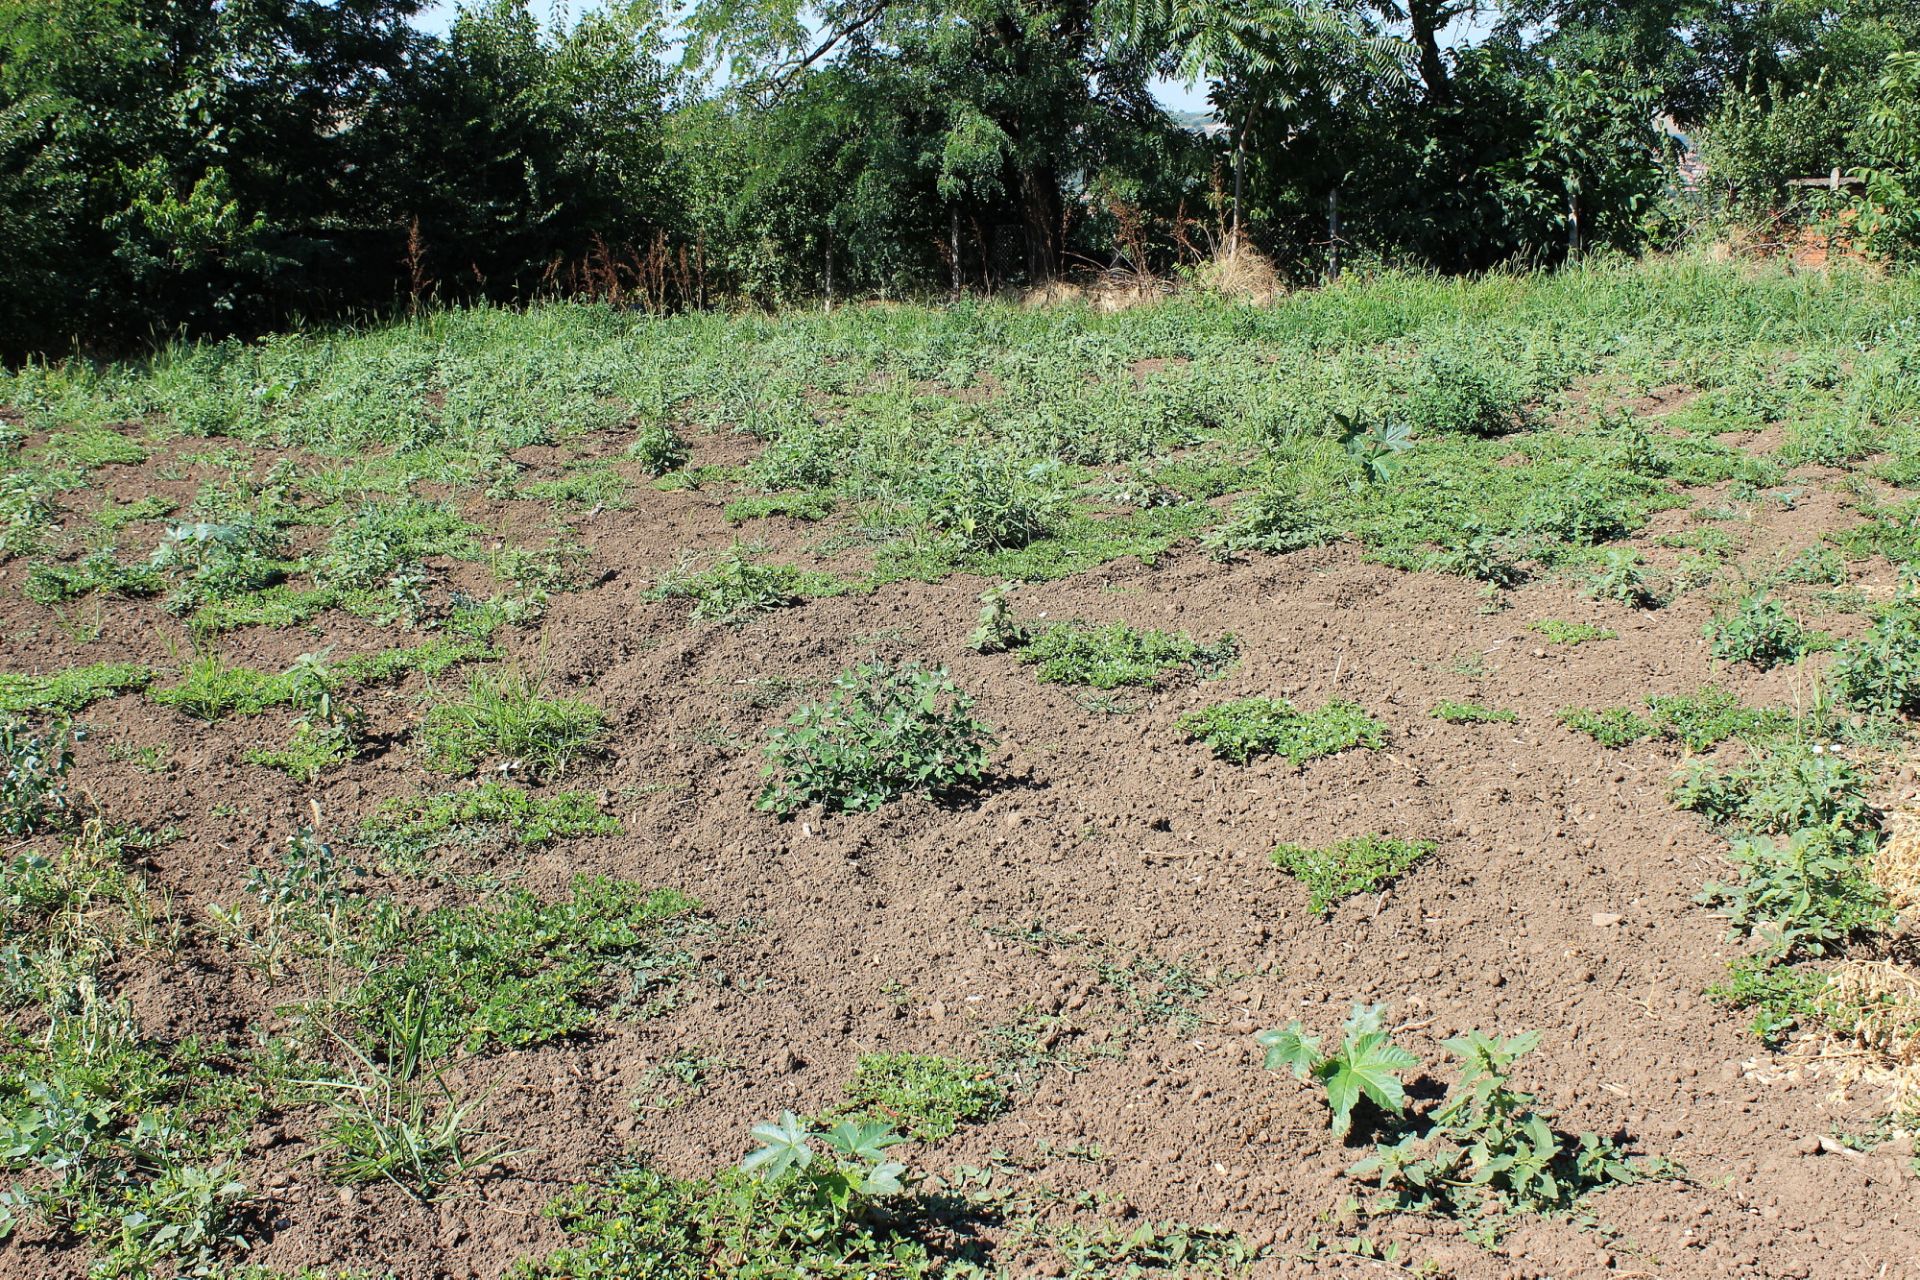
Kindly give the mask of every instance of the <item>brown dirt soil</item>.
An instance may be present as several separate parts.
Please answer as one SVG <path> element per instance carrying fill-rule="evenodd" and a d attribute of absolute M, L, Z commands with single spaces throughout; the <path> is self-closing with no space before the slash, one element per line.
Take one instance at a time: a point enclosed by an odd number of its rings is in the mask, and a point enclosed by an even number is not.
<path fill-rule="evenodd" d="M 687 549 L 727 546 L 723 492 L 659 492 L 639 486 L 631 508 L 581 520 L 595 586 L 558 597 L 542 632 L 508 640 L 518 662 L 607 710 L 613 754 L 566 784 L 601 793 L 627 833 L 446 865 L 556 895 L 577 872 L 605 873 L 698 896 L 711 923 L 681 1007 L 650 1021 L 610 1024 L 555 1045 L 461 1062 L 454 1083 L 488 1094 L 486 1122 L 520 1149 L 500 1170 L 427 1207 L 390 1188 L 337 1189 L 314 1166 L 318 1115 L 287 1114 L 255 1134 L 244 1164 L 270 1195 L 255 1263 L 369 1268 L 408 1279 L 489 1277 L 560 1242 L 540 1208 L 623 1153 L 645 1152 L 675 1174 L 702 1174 L 739 1159 L 754 1121 L 833 1105 L 862 1053 L 909 1050 L 990 1059 L 989 1028 L 1056 1016 L 1055 1046 L 1080 1054 L 1083 1070 L 1041 1069 L 1005 1115 L 905 1158 L 928 1172 L 1003 1159 L 1067 1195 L 1104 1189 L 1108 1219 L 1219 1222 L 1290 1255 L 1340 1231 L 1355 1151 L 1330 1137 L 1317 1093 L 1262 1068 L 1253 1032 L 1295 1017 L 1330 1032 L 1354 1002 L 1389 1001 L 1403 1044 L 1439 1064 L 1441 1039 L 1472 1027 L 1545 1035 L 1515 1083 L 1560 1111 L 1563 1128 L 1613 1133 L 1684 1166 L 1686 1177 L 1613 1191 L 1593 1203 L 1606 1234 L 1563 1221 L 1524 1222 L 1496 1252 L 1465 1243 L 1452 1223 L 1405 1218 L 1368 1223 L 1367 1233 L 1457 1276 L 1868 1277 L 1920 1274 L 1913 1177 L 1894 1158 L 1828 1153 L 1817 1137 L 1868 1117 L 1868 1100 L 1838 1103 L 1804 1062 L 1761 1053 L 1740 1018 L 1702 997 L 1731 954 L 1722 923 L 1690 900 L 1722 867 L 1723 842 L 1665 800 L 1678 751 L 1654 745 L 1609 752 L 1557 723 L 1562 706 L 1614 706 L 1719 680 L 1756 705 L 1804 698 L 1792 673 L 1726 670 L 1708 659 L 1699 592 L 1652 613 L 1594 602 L 1562 583 L 1531 584 L 1490 615 L 1471 582 L 1372 566 L 1347 546 L 1223 565 L 1194 551 L 1019 590 L 1017 612 L 1238 636 L 1243 658 L 1222 680 L 1121 695 L 1120 715 L 964 644 L 982 581 L 960 578 L 812 602 L 748 626 L 698 625 L 645 591 Z M 189 925 L 242 894 L 246 876 L 317 806 L 339 841 L 381 800 L 430 784 L 404 736 L 424 687 L 417 677 L 370 702 L 385 749 L 308 787 L 241 761 L 245 749 L 285 740 L 282 713 L 204 725 L 131 696 L 95 706 L 78 774 L 108 813 L 179 829 L 149 869 Z M 873 653 L 947 664 L 1000 734 L 988 789 L 948 808 L 916 796 L 871 815 L 781 821 L 754 808 L 763 739 L 809 688 Z M 149 1035 L 231 1037 L 284 1027 L 299 984 L 272 987 L 193 931 L 182 955 L 128 961 L 116 975 Z M 1271 759 L 1238 768 L 1181 739 L 1177 716 L 1228 696 L 1357 699 L 1390 727 L 1389 746 L 1294 767 Z M 0 669 L 33 672 L 111 658 L 175 664 L 178 632 L 150 603 L 104 602 L 85 645 L 13 591 L 19 562 L 0 575 Z M 1382 894 L 1349 900 L 1322 919 L 1266 855 L 1277 841 L 1319 843 L 1373 831 L 1438 840 L 1439 852 Z M 1210 987 L 1193 1024 L 1142 1019 L 1088 961 L 1179 960 Z M 228 659 L 270 668 L 326 644 L 340 654 L 411 642 L 333 613 L 309 628 L 223 637 Z M 707 1090 L 673 1111 L 634 1108 L 650 1066 L 694 1046 L 730 1064 Z M 1809 546 L 1843 518 L 1844 502 L 1824 489 L 1747 529 L 1757 547 Z M 82 1252 L 31 1235 L 0 1245 L 0 1276 L 22 1280 L 84 1275 Z M 1256 1276 L 1374 1274 L 1382 1264 L 1322 1255 L 1259 1263 Z M 1615 627 L 1618 639 L 1556 648 L 1526 627 L 1549 616 Z M 534 541 L 551 514 L 537 503 L 483 506 L 480 523 Z M 1441 698 L 1514 708 L 1517 724 L 1452 726 L 1428 714 Z M 460 898 L 447 886 L 373 876 L 369 887 L 426 903 Z M 757 529 L 777 551 L 817 537 L 815 528 L 777 519 Z M 170 771 L 146 774 L 115 749 L 171 744 Z M 122 498 L 145 492 L 157 462 L 104 477 Z"/>

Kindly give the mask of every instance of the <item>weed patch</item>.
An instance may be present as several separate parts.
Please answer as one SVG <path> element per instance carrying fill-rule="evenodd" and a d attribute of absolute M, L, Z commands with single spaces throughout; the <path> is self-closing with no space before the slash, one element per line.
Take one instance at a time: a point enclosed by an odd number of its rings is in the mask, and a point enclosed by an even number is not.
<path fill-rule="evenodd" d="M 1179 724 L 1190 740 L 1204 741 L 1220 759 L 1243 765 L 1262 755 L 1280 755 L 1298 768 L 1313 760 L 1360 746 L 1374 751 L 1385 746 L 1386 728 L 1354 703 L 1334 699 L 1316 710 L 1301 712 L 1288 701 L 1255 697 L 1223 703 L 1182 717 Z"/>
<path fill-rule="evenodd" d="M 399 941 L 390 962 L 376 968 L 350 1000 L 363 1025 L 379 1027 L 382 1015 L 416 1000 L 422 1021 L 420 1054 L 436 1060 L 456 1048 L 475 1053 L 490 1046 L 525 1047 L 572 1034 L 592 1023 L 615 966 L 668 958 L 676 924 L 699 909 L 698 902 L 671 890 L 652 891 L 624 881 L 580 876 L 567 900 L 548 904 L 525 892 L 508 893 L 498 904 L 437 909 L 424 915 Z"/>
<path fill-rule="evenodd" d="M 1034 666 L 1040 682 L 1085 686 L 1106 690 L 1127 686 L 1157 686 L 1169 672 L 1182 667 L 1201 679 L 1221 675 L 1238 655 L 1238 642 L 1229 634 L 1207 646 L 1196 642 L 1188 635 L 1136 629 L 1122 622 L 1093 627 L 1075 621 L 1053 625 L 1036 634 L 1019 651 L 1020 662 Z"/>
<path fill-rule="evenodd" d="M 1303 882 L 1309 891 L 1311 909 L 1319 914 L 1329 912 L 1338 901 L 1360 894 L 1380 891 L 1436 849 L 1436 843 L 1429 840 L 1404 840 L 1385 835 L 1348 838 L 1323 849 L 1283 843 L 1274 849 L 1271 856 L 1276 866 Z"/>
<path fill-rule="evenodd" d="M 432 705 L 419 725 L 424 763 L 430 771 L 469 777 L 489 760 L 496 760 L 536 781 L 562 774 L 578 760 L 599 753 L 606 728 L 603 714 L 595 707 L 577 699 L 548 699 L 541 696 L 538 685 L 522 674 L 502 671 L 476 673 L 470 680 L 466 698 Z"/>
<path fill-rule="evenodd" d="M 127 663 L 102 663 L 60 671 L 46 676 L 0 674 L 0 713 L 36 715 L 63 715 L 79 712 L 102 700 L 124 693 L 142 691 L 152 682 L 154 673 L 149 667 Z"/>
<path fill-rule="evenodd" d="M 986 1068 L 933 1055 L 911 1054 L 877 1054 L 862 1056 L 847 1090 L 845 1108 L 853 1113 L 870 1115 L 896 1127 L 913 1140 L 934 1143 L 952 1135 L 961 1124 L 982 1121 L 998 1113 L 1005 1104 L 1005 1091 Z"/>
<path fill-rule="evenodd" d="M 766 781 L 758 805 L 786 817 L 816 802 L 830 811 L 871 810 L 912 791 L 947 792 L 981 783 L 993 739 L 989 727 L 972 716 L 973 699 L 955 686 L 944 670 L 909 664 L 897 667 L 878 662 L 861 665 L 836 677 L 828 702 L 804 706 L 771 735 L 767 748 Z"/>

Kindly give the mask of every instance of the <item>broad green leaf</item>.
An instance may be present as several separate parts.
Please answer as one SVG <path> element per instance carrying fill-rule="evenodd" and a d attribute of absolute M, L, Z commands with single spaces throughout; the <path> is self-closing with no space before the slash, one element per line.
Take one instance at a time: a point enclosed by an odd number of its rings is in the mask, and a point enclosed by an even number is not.
<path fill-rule="evenodd" d="M 812 1152 L 808 1144 L 809 1135 L 806 1126 L 791 1111 L 783 1113 L 778 1121 L 761 1123 L 753 1128 L 752 1134 L 762 1145 L 744 1158 L 740 1166 L 742 1170 L 756 1177 L 768 1180 L 777 1179 L 791 1169 L 805 1169 L 812 1161 Z"/>
<path fill-rule="evenodd" d="M 1264 1065 L 1267 1070 L 1290 1069 L 1297 1078 L 1304 1080 L 1310 1077 L 1322 1058 L 1319 1038 L 1306 1035 L 1303 1024 L 1296 1020 L 1283 1027 L 1260 1032 L 1255 1040 L 1266 1048 Z"/>

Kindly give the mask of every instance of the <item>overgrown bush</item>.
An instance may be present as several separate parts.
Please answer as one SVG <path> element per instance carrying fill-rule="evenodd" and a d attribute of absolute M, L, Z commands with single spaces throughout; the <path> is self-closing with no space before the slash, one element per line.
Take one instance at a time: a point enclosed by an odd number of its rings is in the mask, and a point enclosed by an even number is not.
<path fill-rule="evenodd" d="M 972 715 L 973 699 L 954 684 L 945 670 L 872 661 L 837 675 L 828 701 L 804 706 L 771 735 L 767 748 L 766 783 L 757 802 L 760 807 L 785 816 L 816 803 L 831 811 L 869 811 L 911 791 L 947 792 L 980 784 L 994 739 L 990 728 Z"/>

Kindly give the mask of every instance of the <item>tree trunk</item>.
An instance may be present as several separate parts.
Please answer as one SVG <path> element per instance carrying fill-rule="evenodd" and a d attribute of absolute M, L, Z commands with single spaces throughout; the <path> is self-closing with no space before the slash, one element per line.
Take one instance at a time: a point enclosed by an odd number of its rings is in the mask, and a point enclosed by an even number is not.
<path fill-rule="evenodd" d="M 1408 0 L 1407 11 L 1412 38 L 1416 46 L 1419 71 L 1431 101 L 1445 103 L 1451 101 L 1451 84 L 1439 43 L 1440 31 L 1453 15 L 1441 0 Z"/>
<path fill-rule="evenodd" d="M 1050 165 L 1022 170 L 1020 176 L 1029 276 L 1033 282 L 1044 282 L 1053 279 L 1057 269 L 1055 234 L 1054 229 L 1058 222 L 1059 190 L 1057 179 Z"/>
<path fill-rule="evenodd" d="M 956 302 L 960 299 L 963 287 L 963 273 L 961 255 L 960 220 L 957 205 L 950 208 L 950 225 L 949 229 L 951 262 L 951 286 L 952 300 Z"/>

